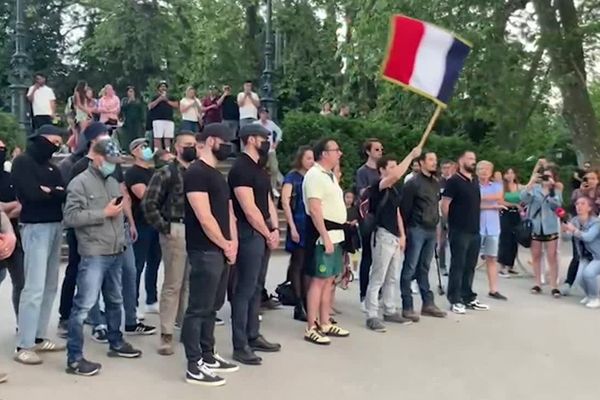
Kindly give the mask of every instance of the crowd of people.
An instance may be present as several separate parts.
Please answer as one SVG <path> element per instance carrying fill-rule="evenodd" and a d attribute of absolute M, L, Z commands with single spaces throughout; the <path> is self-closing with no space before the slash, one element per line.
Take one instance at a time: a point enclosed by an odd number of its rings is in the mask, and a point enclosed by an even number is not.
<path fill-rule="evenodd" d="M 522 186 L 513 168 L 497 174 L 491 161 L 477 160 L 475 152 L 465 151 L 456 161 L 438 161 L 438 155 L 417 145 L 402 159 L 386 154 L 381 140 L 369 139 L 362 149 L 367 160 L 356 172 L 355 186 L 345 191 L 340 187 L 342 151 L 337 141 L 327 138 L 299 147 L 292 169 L 284 178 L 271 166 L 282 134 L 263 109 L 258 121 L 259 100 L 248 81 L 237 98 L 239 119 L 224 121 L 211 112 L 226 103 L 231 89 L 220 95 L 213 88 L 206 101 L 198 102 L 192 87 L 187 90 L 185 99 L 178 102 L 168 95 L 163 81 L 149 107 L 154 113 L 152 138 L 132 137 L 126 146 L 134 161 L 130 167 L 123 168 L 124 157 L 111 125 L 120 105 L 111 87 L 105 86 L 99 122 L 88 118 L 76 142 L 80 149 L 56 166 L 51 159 L 60 148 L 67 133 L 51 124 L 53 115 L 34 114 L 36 129 L 25 151 L 13 160 L 11 170 L 0 173 L 0 283 L 9 272 L 12 283 L 12 303 L 17 322 L 15 361 L 29 366 L 43 363 L 42 353 L 66 351 L 67 373 L 85 376 L 96 375 L 103 366 L 84 357 L 84 324 L 92 325 L 91 339 L 107 345 L 109 357 L 138 358 L 143 353 L 125 340 L 123 335 L 160 335 L 157 353 L 165 357 L 175 353 L 175 331 L 179 328 L 187 362 L 185 381 L 210 387 L 226 384 L 221 374 L 238 370 L 240 365 L 260 365 L 263 361 L 258 352 L 280 352 L 281 344 L 267 340 L 260 332 L 260 309 L 272 250 L 278 249 L 280 238 L 278 208 L 282 209 L 287 223 L 285 249 L 291 254 L 288 273 L 294 309 L 293 318 L 305 322 L 304 340 L 319 345 L 331 345 L 331 338 L 347 338 L 351 333 L 335 320 L 335 288 L 351 281 L 353 253 L 362 247 L 359 276 L 361 301 L 367 330 L 385 332 L 388 324 L 410 325 L 422 317 L 445 318 L 448 311 L 459 314 L 490 309 L 473 290 L 474 273 L 481 257 L 487 270 L 490 300 L 507 301 L 500 291 L 498 277 L 518 274 L 514 267 L 520 242 L 530 245 L 535 282 L 531 294 L 541 294 L 544 276 L 542 255 L 546 256 L 551 295 L 558 298 L 578 282 L 586 294 L 582 302 L 587 308 L 600 308 L 598 277 L 600 273 L 600 193 L 598 173 L 588 164 L 572 178 L 577 186 L 572 195 L 572 220 L 561 209 L 563 188 L 554 165 L 540 158 L 526 183 Z M 215 350 L 217 314 L 227 300 L 231 303 L 232 362 Z M 69 255 L 60 295 L 58 334 L 67 344 L 50 339 L 47 329 L 59 283 L 60 251 L 65 227 Z M 558 271 L 558 240 L 561 233 L 572 240 L 574 251 L 567 278 L 561 292 Z M 447 308 L 436 303 L 430 283 L 430 266 L 435 256 L 441 274 L 448 275 Z M 73 101 L 82 119 L 94 112 L 84 100 L 89 87 L 78 85 Z M 236 158 L 226 179 L 218 165 L 233 155 L 233 139 L 239 138 L 243 150 Z M 39 75 L 29 100 L 53 99 Z M 182 128 L 175 136 L 172 113 L 179 106 L 183 115 Z M 144 324 L 145 313 L 159 313 L 160 328 Z M 162 260 L 164 278 L 161 290 L 156 285 Z M 413 295 L 421 296 L 421 310 L 416 310 Z M 0 159 L 10 150 L 0 141 Z M 53 112 L 54 102 L 46 109 L 37 104 L 37 111 Z M 201 115 L 210 117 L 201 127 L 196 119 Z M 145 297 L 139 293 L 143 274 Z"/>

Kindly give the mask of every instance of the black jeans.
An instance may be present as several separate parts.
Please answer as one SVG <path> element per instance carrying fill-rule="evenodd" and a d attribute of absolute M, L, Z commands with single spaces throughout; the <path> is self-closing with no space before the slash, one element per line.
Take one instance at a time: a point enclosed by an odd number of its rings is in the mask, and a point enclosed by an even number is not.
<path fill-rule="evenodd" d="M 509 208 L 511 209 L 501 211 L 500 216 L 501 234 L 500 232 L 499 242 L 498 257 L 497 259 L 499 264 L 506 266 L 512 269 L 518 252 L 518 244 L 514 230 L 519 223 L 521 219 L 517 208 Z"/>
<path fill-rule="evenodd" d="M 24 253 L 19 239 L 18 239 L 14 250 L 11 256 L 4 260 L 0 261 L 0 284 L 7 273 L 10 275 L 12 287 L 12 296 L 11 298 L 15 316 L 18 317 L 18 311 L 21 293 L 25 284 L 24 265 Z"/>
<path fill-rule="evenodd" d="M 262 290 L 265 282 L 270 252 L 266 244 L 265 238 L 246 223 L 238 223 L 239 247 L 236 268 L 237 279 L 231 304 L 232 308 L 232 337 L 234 350 L 241 350 L 248 346 L 248 341 L 255 339 L 259 336 L 259 313 Z"/>
<path fill-rule="evenodd" d="M 61 295 L 59 308 L 60 320 L 65 321 L 69 320 L 74 298 L 77 278 L 78 268 L 81 258 L 78 252 L 78 245 L 74 229 L 70 228 L 66 230 L 66 240 L 68 247 L 68 263 L 66 268 L 61 290 Z"/>
<path fill-rule="evenodd" d="M 448 283 L 448 299 L 451 304 L 461 303 L 467 304 L 476 299 L 477 295 L 472 289 L 472 285 L 480 247 L 480 237 L 479 233 L 470 233 L 457 231 L 449 230 L 449 239 L 451 254 L 451 258 Z"/>
<path fill-rule="evenodd" d="M 141 275 L 145 268 L 146 305 L 150 305 L 157 302 L 157 287 L 158 271 L 162 256 L 159 238 L 159 232 L 149 225 L 138 227 L 138 239 L 133 245 L 137 275 L 137 297 L 139 302 L 139 294 Z"/>
<path fill-rule="evenodd" d="M 298 304 L 303 304 L 307 290 L 304 280 L 305 280 L 305 252 L 304 248 L 296 248 L 292 251 L 290 259 L 287 276 L 287 280 L 290 281 Z"/>
<path fill-rule="evenodd" d="M 568 268 L 567 276 L 565 282 L 567 284 L 571 286 L 573 285 L 576 279 L 577 274 L 579 266 L 579 255 L 578 251 L 576 247 L 575 239 L 573 237 L 572 242 L 572 252 L 573 256 Z"/>
<path fill-rule="evenodd" d="M 188 258 L 191 265 L 189 287 L 189 300 L 182 328 L 182 340 L 188 362 L 195 363 L 202 359 L 213 358 L 215 341 L 214 335 L 216 313 L 224 304 L 227 287 L 230 266 L 226 264 L 225 258 L 222 251 L 211 250 L 209 251 L 188 251 Z"/>
<path fill-rule="evenodd" d="M 362 252 L 360 265 L 359 270 L 360 296 L 361 301 L 365 298 L 368 285 L 369 281 L 369 276 L 372 263 L 372 251 L 371 244 L 372 234 L 361 234 L 361 240 Z"/>

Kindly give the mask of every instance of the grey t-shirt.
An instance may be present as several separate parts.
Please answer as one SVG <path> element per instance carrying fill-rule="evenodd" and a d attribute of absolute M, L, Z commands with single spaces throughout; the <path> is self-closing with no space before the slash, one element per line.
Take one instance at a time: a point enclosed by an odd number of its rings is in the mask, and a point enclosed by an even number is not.
<path fill-rule="evenodd" d="M 368 167 L 365 163 L 357 170 L 356 177 L 356 181 L 357 193 L 360 197 L 362 190 L 378 182 L 380 176 L 378 170 Z"/>

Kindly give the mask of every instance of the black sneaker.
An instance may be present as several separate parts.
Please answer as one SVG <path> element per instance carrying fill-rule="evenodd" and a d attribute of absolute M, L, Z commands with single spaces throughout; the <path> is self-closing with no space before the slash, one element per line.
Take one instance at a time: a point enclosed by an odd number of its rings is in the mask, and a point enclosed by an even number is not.
<path fill-rule="evenodd" d="M 211 357 L 207 357 L 203 360 L 203 364 L 212 370 L 218 373 L 221 372 L 235 372 L 239 370 L 239 366 L 230 362 L 226 360 L 218 354 L 215 354 Z"/>
<path fill-rule="evenodd" d="M 507 300 L 507 297 L 501 294 L 501 293 L 497 291 L 495 292 L 489 292 L 488 296 L 491 298 L 498 300 Z"/>
<path fill-rule="evenodd" d="M 108 354 L 109 357 L 136 358 L 142 356 L 142 351 L 134 348 L 132 345 L 124 341 L 121 346 L 117 348 L 110 347 Z"/>
<path fill-rule="evenodd" d="M 93 341 L 104 344 L 108 343 L 107 329 L 101 328 L 99 329 L 94 329 L 91 336 Z"/>
<path fill-rule="evenodd" d="M 88 361 L 83 358 L 77 362 L 69 363 L 66 370 L 67 373 L 76 375 L 85 376 L 91 376 L 95 375 L 100 372 L 101 368 L 102 368 L 101 364 Z"/>
<path fill-rule="evenodd" d="M 151 335 L 155 334 L 157 330 L 156 327 L 146 325 L 138 321 L 137 325 L 131 326 L 126 326 L 125 329 L 125 333 L 129 335 Z"/>
<path fill-rule="evenodd" d="M 473 310 L 480 311 L 487 311 L 491 308 L 488 305 L 481 303 L 476 299 L 466 304 L 466 308 Z"/>
<path fill-rule="evenodd" d="M 192 384 L 207 386 L 220 386 L 225 385 L 226 382 L 225 379 L 218 376 L 201 361 L 197 363 L 188 363 L 188 367 L 186 373 L 186 382 Z"/>

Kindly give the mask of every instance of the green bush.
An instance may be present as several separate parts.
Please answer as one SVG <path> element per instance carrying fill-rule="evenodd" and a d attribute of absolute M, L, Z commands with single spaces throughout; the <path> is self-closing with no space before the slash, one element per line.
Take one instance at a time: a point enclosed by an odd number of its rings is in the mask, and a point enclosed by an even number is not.
<path fill-rule="evenodd" d="M 5 144 L 8 150 L 8 151 L 12 151 L 17 145 L 24 149 L 25 141 L 25 133 L 22 129 L 13 115 L 5 112 L 0 112 L 0 138 Z"/>

